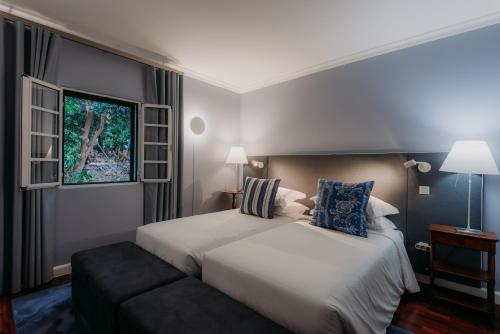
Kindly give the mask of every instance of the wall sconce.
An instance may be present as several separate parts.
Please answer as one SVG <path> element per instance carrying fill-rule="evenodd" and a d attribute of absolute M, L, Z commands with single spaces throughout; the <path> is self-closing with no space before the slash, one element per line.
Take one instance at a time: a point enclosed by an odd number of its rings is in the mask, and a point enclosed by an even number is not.
<path fill-rule="evenodd" d="M 414 166 L 417 166 L 418 171 L 422 173 L 428 173 L 432 168 L 431 164 L 427 162 L 416 161 L 412 159 L 412 160 L 407 161 L 404 163 L 404 167 L 408 169 Z"/>
<path fill-rule="evenodd" d="M 264 163 L 262 161 L 252 160 L 251 163 L 253 167 L 261 169 L 264 167 Z"/>
<path fill-rule="evenodd" d="M 205 122 L 201 117 L 195 116 L 197 117 L 193 117 L 190 122 L 190 128 L 193 134 L 198 135 L 202 135 L 205 131 L 206 127 Z"/>

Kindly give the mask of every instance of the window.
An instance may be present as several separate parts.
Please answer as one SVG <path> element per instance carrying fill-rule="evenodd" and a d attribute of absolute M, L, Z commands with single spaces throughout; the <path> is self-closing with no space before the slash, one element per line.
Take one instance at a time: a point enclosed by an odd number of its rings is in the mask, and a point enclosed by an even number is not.
<path fill-rule="evenodd" d="M 61 130 L 60 124 L 61 88 L 30 77 L 22 77 L 23 90 L 22 113 L 22 147 L 21 158 L 22 162 L 21 179 L 21 187 L 31 189 L 58 186 L 61 182 L 61 170 L 60 166 L 61 144 L 60 136 Z"/>
<path fill-rule="evenodd" d="M 170 106 L 164 105 L 142 104 L 142 149 L 141 156 L 143 156 L 141 170 L 141 178 L 143 182 L 156 183 L 169 182 L 171 178 L 171 130 L 168 125 L 172 124 L 172 114 Z"/>
<path fill-rule="evenodd" d="M 63 184 L 85 184 L 133 182 L 137 181 L 136 158 L 136 143 L 137 103 L 74 91 L 64 90 L 63 139 Z"/>
<path fill-rule="evenodd" d="M 172 112 L 170 106 L 164 105 L 143 104 L 141 110 L 141 126 L 138 128 L 139 104 L 135 102 L 77 91 L 67 90 L 27 76 L 23 80 L 22 133 L 22 161 L 21 186 L 26 189 L 72 185 L 137 182 L 137 162 L 140 157 L 141 178 L 142 182 L 155 183 L 169 182 L 171 178 L 171 151 L 172 133 L 169 127 L 172 122 Z M 140 147 L 137 142 L 137 138 L 141 139 Z M 140 156 L 136 152 L 140 148 Z"/>

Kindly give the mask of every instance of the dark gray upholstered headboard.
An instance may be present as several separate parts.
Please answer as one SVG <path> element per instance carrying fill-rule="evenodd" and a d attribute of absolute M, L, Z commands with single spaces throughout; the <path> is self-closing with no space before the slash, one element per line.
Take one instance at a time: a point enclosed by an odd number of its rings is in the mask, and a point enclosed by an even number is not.
<path fill-rule="evenodd" d="M 346 182 L 375 181 L 373 195 L 397 207 L 401 214 L 390 218 L 403 233 L 409 255 L 415 270 L 426 274 L 428 265 L 428 254 L 414 249 L 414 244 L 419 241 L 428 241 L 428 225 L 434 223 L 450 225 L 465 225 L 467 185 L 465 178 L 458 178 L 453 174 L 439 172 L 439 168 L 446 157 L 446 153 L 406 154 L 342 154 L 320 155 L 268 156 L 249 157 L 249 161 L 255 160 L 264 162 L 264 169 L 255 168 L 251 163 L 245 166 L 243 175 L 264 178 L 280 178 L 282 186 L 306 192 L 308 198 L 316 194 L 317 182 L 319 178 L 333 179 Z M 474 267 L 479 267 L 480 259 L 477 254 L 461 250 L 449 250 L 443 249 L 440 256 L 448 260 L 467 263 Z M 430 162 L 432 166 L 431 172 L 425 174 L 419 173 L 415 167 L 407 169 L 403 166 L 404 162 L 411 159 Z M 476 175 L 473 180 L 473 202 L 479 204 L 482 191 L 482 179 Z M 473 208 L 473 227 L 481 227 L 481 207 L 476 204 Z M 419 195 L 418 186 L 430 186 L 431 195 Z M 302 203 L 312 208 L 313 202 L 305 199 Z"/>

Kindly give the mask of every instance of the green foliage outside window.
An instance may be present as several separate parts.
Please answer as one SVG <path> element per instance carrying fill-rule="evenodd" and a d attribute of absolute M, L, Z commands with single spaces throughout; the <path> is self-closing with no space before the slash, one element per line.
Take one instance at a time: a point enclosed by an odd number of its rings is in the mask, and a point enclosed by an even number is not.
<path fill-rule="evenodd" d="M 129 105 L 124 105 L 94 101 L 68 95 L 64 96 L 64 139 L 63 143 L 64 165 L 64 184 L 100 183 L 133 181 L 131 170 L 131 162 L 133 126 L 132 122 L 133 110 Z"/>

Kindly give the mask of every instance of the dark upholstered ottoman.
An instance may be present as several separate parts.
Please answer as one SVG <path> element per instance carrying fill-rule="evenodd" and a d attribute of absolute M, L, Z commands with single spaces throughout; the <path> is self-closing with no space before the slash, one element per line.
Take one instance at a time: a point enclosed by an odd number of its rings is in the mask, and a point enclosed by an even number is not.
<path fill-rule="evenodd" d="M 75 310 L 81 318 L 85 321 L 89 328 L 97 334 L 103 333 L 112 334 L 116 332 L 116 314 L 119 304 L 142 293 L 170 283 L 185 277 L 185 274 L 131 242 L 123 242 L 75 253 L 71 258 L 72 269 L 72 299 Z"/>
<path fill-rule="evenodd" d="M 123 334 L 231 334 L 244 334 L 289 333 L 288 331 L 217 290 L 192 277 L 188 277 L 165 286 L 150 291 L 128 300 L 119 306 L 118 317 L 118 333 Z"/>

